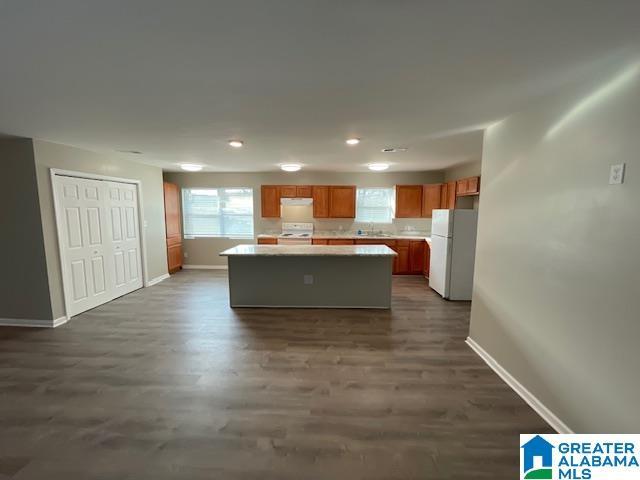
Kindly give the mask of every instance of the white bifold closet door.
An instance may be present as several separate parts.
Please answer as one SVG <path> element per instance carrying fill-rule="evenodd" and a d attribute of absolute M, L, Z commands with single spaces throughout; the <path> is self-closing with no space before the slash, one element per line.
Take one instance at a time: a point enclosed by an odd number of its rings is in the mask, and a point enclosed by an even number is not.
<path fill-rule="evenodd" d="M 73 316 L 142 287 L 141 254 L 138 215 L 137 185 L 131 184 L 55 175 L 54 184 L 58 207 L 57 217 L 60 247 L 62 257 L 67 315 Z"/>

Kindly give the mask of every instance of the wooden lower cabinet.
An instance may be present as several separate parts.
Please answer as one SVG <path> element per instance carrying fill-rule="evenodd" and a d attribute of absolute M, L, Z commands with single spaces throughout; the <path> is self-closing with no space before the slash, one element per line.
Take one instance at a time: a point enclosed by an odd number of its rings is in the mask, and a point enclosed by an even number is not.
<path fill-rule="evenodd" d="M 273 245 L 278 243 L 276 237 L 261 237 L 257 239 L 257 242 L 260 246 L 261 244 L 266 245 Z"/>
<path fill-rule="evenodd" d="M 396 268 L 395 274 L 411 274 L 410 259 L 410 240 L 397 240 L 396 245 L 396 251 L 398 255 L 396 258 L 397 259 Z"/>
<path fill-rule="evenodd" d="M 327 245 L 328 243 L 328 239 L 318 239 L 314 238 L 313 240 L 312 238 L 312 244 L 315 245 Z"/>
<path fill-rule="evenodd" d="M 423 254 L 423 276 L 428 279 L 429 278 L 430 260 L 430 247 L 429 243 L 425 241 L 424 249 Z"/>
<path fill-rule="evenodd" d="M 175 244 L 167 247 L 167 253 L 168 269 L 169 273 L 174 273 L 182 268 L 183 260 L 182 244 Z"/>
<path fill-rule="evenodd" d="M 328 239 L 327 244 L 330 245 L 354 245 L 355 241 L 356 240 L 350 239 Z"/>
<path fill-rule="evenodd" d="M 426 242 L 421 240 L 417 241 L 412 240 L 410 243 L 409 261 L 410 265 L 410 274 L 420 275 L 423 273 L 424 263 L 424 248 Z"/>

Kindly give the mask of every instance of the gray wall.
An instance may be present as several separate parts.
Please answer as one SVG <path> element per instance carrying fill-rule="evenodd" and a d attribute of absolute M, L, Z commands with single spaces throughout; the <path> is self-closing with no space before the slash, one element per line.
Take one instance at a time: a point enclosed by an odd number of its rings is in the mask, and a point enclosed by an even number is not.
<path fill-rule="evenodd" d="M 481 161 L 477 161 L 456 166 L 445 170 L 444 173 L 444 179 L 446 182 L 458 180 L 463 178 L 481 175 Z M 479 209 L 479 204 L 481 195 L 475 196 L 462 196 L 457 198 L 456 203 L 456 208 L 473 209 Z M 482 190 L 482 180 L 481 182 L 481 192 Z"/>
<path fill-rule="evenodd" d="M 119 153 L 107 154 L 97 153 L 74 147 L 34 140 L 34 147 L 38 188 L 43 229 L 53 317 L 58 318 L 64 315 L 64 305 L 62 281 L 50 176 L 50 168 L 54 168 L 131 179 L 140 180 L 143 199 L 144 218 L 146 242 L 144 246 L 146 252 L 148 278 L 152 279 L 167 273 L 167 268 L 162 175 L 161 169 L 127 160 Z"/>
<path fill-rule="evenodd" d="M 32 140 L 28 139 L 6 139 L 0 139 L 0 163 L 5 180 L 0 191 L 0 223 L 2 230 L 0 237 L 4 273 L 0 278 L 0 318 L 13 319 L 48 320 L 52 319 L 43 236 L 40 214 Z"/>
<path fill-rule="evenodd" d="M 452 181 L 468 177 L 477 176 L 481 175 L 481 160 L 476 162 L 466 163 L 449 168 L 444 171 L 444 182 Z"/>
<path fill-rule="evenodd" d="M 261 207 L 260 186 L 264 184 L 285 185 L 337 185 L 344 184 L 362 187 L 383 187 L 406 184 L 441 183 L 445 177 L 442 171 L 435 172 L 332 173 L 320 172 L 297 172 L 289 174 L 282 172 L 246 173 L 211 173 L 207 172 L 185 173 L 165 172 L 164 178 L 182 188 L 233 187 L 250 187 L 254 189 L 254 214 L 255 218 L 254 229 L 255 234 L 279 232 L 281 228 L 281 219 L 263 219 L 260 215 Z M 251 243 L 247 240 L 237 240 L 225 238 L 199 238 L 184 240 L 184 250 L 188 256 L 185 260 L 185 264 L 198 265 L 226 265 L 226 259 L 218 256 L 218 252 L 242 243 Z M 357 229 L 359 225 L 350 220 L 314 219 L 316 230 Z M 427 219 L 396 219 L 392 225 L 380 228 L 394 231 L 409 226 L 425 231 L 430 231 L 431 222 Z"/>
<path fill-rule="evenodd" d="M 640 290 L 640 77 L 637 67 L 634 71 L 612 73 L 609 78 L 587 85 L 573 86 L 486 130 L 482 166 L 482 206 L 480 212 L 470 337 L 572 429 L 578 432 L 636 432 L 640 430 L 638 370 L 640 366 L 640 316 L 637 309 Z M 609 165 L 626 162 L 627 172 L 624 185 L 608 185 Z"/>

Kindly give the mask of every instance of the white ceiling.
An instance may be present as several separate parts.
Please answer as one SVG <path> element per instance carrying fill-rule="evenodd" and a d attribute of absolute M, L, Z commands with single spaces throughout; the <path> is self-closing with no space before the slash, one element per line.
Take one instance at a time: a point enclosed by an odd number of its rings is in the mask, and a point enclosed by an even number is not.
<path fill-rule="evenodd" d="M 101 151 L 140 150 L 145 154 L 130 158 L 174 170 L 180 162 L 204 163 L 210 171 L 269 171 L 284 162 L 300 162 L 309 170 L 360 171 L 373 161 L 391 161 L 395 170 L 435 170 L 481 158 L 482 127 L 503 118 L 539 96 L 601 68 L 602 63 L 620 62 L 638 52 L 640 1 L 566 0 L 415 0 L 201 0 L 88 0 L 44 2 L 40 0 L 0 0 L 0 132 L 39 138 Z M 379 153 L 384 146 L 408 147 L 408 152 L 391 155 Z M 225 143 L 232 138 L 244 139 L 246 146 L 236 151 Z M 359 147 L 347 147 L 343 141 L 350 136 L 363 137 Z"/>

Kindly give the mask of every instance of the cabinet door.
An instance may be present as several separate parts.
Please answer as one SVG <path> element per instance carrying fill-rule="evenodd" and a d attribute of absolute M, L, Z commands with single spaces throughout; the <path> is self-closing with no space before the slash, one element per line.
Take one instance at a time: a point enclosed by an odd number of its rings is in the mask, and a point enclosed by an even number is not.
<path fill-rule="evenodd" d="M 296 197 L 301 198 L 311 198 L 312 196 L 312 187 L 310 186 L 296 186 Z"/>
<path fill-rule="evenodd" d="M 183 263 L 182 248 L 182 241 L 180 215 L 180 208 L 179 189 L 177 185 L 167 182 L 163 182 L 164 194 L 165 218 L 167 250 L 168 272 L 172 273 L 180 269 Z"/>
<path fill-rule="evenodd" d="M 173 273 L 180 269 L 182 266 L 183 261 L 182 246 L 180 243 L 175 245 L 170 245 L 167 249 L 168 269 L 169 273 Z"/>
<path fill-rule="evenodd" d="M 356 189 L 355 186 L 329 186 L 329 216 L 332 218 L 355 218 Z"/>
<path fill-rule="evenodd" d="M 476 176 L 475 177 L 471 177 L 467 179 L 467 194 L 478 194 L 479 192 L 480 181 L 480 177 Z"/>
<path fill-rule="evenodd" d="M 258 238 L 257 242 L 259 245 L 263 244 L 270 245 L 277 244 L 277 238 L 273 237 L 261 237 L 259 238 Z"/>
<path fill-rule="evenodd" d="M 295 198 L 297 193 L 297 189 L 296 186 L 281 186 L 279 187 L 280 191 L 280 197 L 283 198 Z"/>
<path fill-rule="evenodd" d="M 441 205 L 441 196 L 442 184 L 430 184 L 428 185 L 423 185 L 422 204 L 422 217 L 431 218 L 433 209 L 439 209 Z"/>
<path fill-rule="evenodd" d="M 440 204 L 440 208 L 446 209 L 448 204 L 448 184 L 444 183 L 441 187 Z"/>
<path fill-rule="evenodd" d="M 398 270 L 394 273 L 401 274 L 406 274 L 410 273 L 410 245 L 398 244 L 396 248 L 396 252 L 398 253 L 397 259 L 396 270 Z"/>
<path fill-rule="evenodd" d="M 430 256 L 430 248 L 429 243 L 425 241 L 423 253 L 423 257 L 424 261 L 423 266 L 423 274 L 425 278 L 429 278 Z"/>
<path fill-rule="evenodd" d="M 163 182 L 164 192 L 165 219 L 166 227 L 166 237 L 169 238 L 176 237 L 181 235 L 180 220 L 179 192 L 178 185 L 167 182 Z"/>
<path fill-rule="evenodd" d="M 313 218 L 329 218 L 329 186 L 312 186 L 313 210 Z"/>
<path fill-rule="evenodd" d="M 328 239 L 328 245 L 354 245 L 354 243 L 355 243 L 353 239 Z"/>
<path fill-rule="evenodd" d="M 448 182 L 447 187 L 447 197 L 446 206 L 443 206 L 443 208 L 450 209 L 455 209 L 456 201 L 456 188 L 457 186 L 455 181 L 451 181 L 453 182 Z"/>
<path fill-rule="evenodd" d="M 410 272 L 413 274 L 422 274 L 423 270 L 424 254 L 424 240 L 416 240 L 410 242 Z"/>
<path fill-rule="evenodd" d="M 422 216 L 422 185 L 396 185 L 396 218 L 418 218 Z"/>
<path fill-rule="evenodd" d="M 465 195 L 467 192 L 468 184 L 467 179 L 461 179 L 456 182 L 456 195 Z"/>
<path fill-rule="evenodd" d="M 273 218 L 280 218 L 280 190 L 278 186 L 270 185 L 261 185 L 261 211 L 262 217 Z"/>

